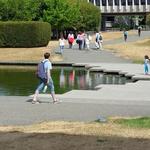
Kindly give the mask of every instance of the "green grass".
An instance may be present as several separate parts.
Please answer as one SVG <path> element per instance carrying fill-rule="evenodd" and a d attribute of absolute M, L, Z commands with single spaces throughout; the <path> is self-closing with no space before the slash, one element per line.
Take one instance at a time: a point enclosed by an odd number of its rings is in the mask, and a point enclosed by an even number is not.
<path fill-rule="evenodd" d="M 140 117 L 142 118 L 128 119 L 119 119 L 115 120 L 115 123 L 121 124 L 121 125 L 133 128 L 145 128 L 150 129 L 150 117 Z"/>
<path fill-rule="evenodd" d="M 143 60 L 137 59 L 133 59 L 133 63 L 138 64 L 143 64 L 144 63 Z"/>

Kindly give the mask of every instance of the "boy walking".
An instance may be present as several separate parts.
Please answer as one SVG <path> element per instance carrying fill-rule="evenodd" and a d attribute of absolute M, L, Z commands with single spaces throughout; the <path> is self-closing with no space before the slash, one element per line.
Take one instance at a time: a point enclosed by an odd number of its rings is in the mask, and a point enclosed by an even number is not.
<path fill-rule="evenodd" d="M 40 63 L 41 67 L 38 66 L 38 70 L 37 75 L 40 81 L 40 83 L 37 88 L 34 95 L 33 99 L 32 104 L 38 104 L 39 102 L 37 100 L 38 95 L 43 89 L 45 85 L 47 85 L 51 92 L 52 100 L 53 98 L 53 103 L 57 103 L 58 101 L 55 96 L 54 86 L 53 81 L 51 77 L 51 73 L 52 65 L 49 59 L 50 55 L 51 54 L 47 52 L 47 53 L 44 54 L 44 60 Z"/>

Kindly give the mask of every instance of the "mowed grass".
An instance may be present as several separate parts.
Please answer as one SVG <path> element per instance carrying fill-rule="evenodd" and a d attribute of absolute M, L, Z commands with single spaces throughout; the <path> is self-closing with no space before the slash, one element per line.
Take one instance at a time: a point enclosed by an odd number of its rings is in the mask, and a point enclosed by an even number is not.
<path fill-rule="evenodd" d="M 63 133 L 77 135 L 93 135 L 97 136 L 101 135 L 108 136 L 113 136 L 132 137 L 141 137 L 150 138 L 150 134 L 146 134 L 149 133 L 150 133 L 150 117 L 143 117 L 139 118 L 111 118 L 107 120 L 108 121 L 104 123 L 98 122 L 91 122 L 87 123 L 83 122 L 76 122 L 58 121 L 48 122 L 44 122 L 37 124 L 22 126 L 0 126 L 0 133 L 1 131 L 6 132 L 11 132 L 15 131 L 16 132 L 35 133 Z"/>
<path fill-rule="evenodd" d="M 133 118 L 125 119 L 118 119 L 114 121 L 114 122 L 124 126 L 126 127 L 137 128 L 141 128 L 150 129 L 150 117 L 140 117 L 142 118 L 137 118 L 131 119 Z"/>
<path fill-rule="evenodd" d="M 116 53 L 118 53 L 116 54 L 125 58 L 127 58 L 133 60 L 133 62 L 138 63 L 143 63 L 144 57 L 146 55 L 150 56 L 150 39 L 145 39 L 140 41 L 134 42 L 129 42 L 122 44 L 124 43 L 109 45 L 105 45 L 104 48 L 107 49 L 108 49 Z"/>
<path fill-rule="evenodd" d="M 58 48 L 58 41 L 50 41 L 48 45 L 45 47 L 28 48 L 0 48 L 0 60 L 3 62 L 39 62 L 42 58 L 43 60 L 43 54 L 46 52 L 50 52 L 51 54 L 51 60 L 54 61 L 58 61 L 62 60 L 62 57 L 60 55 L 56 54 L 55 55 L 55 50 L 57 46 Z"/>

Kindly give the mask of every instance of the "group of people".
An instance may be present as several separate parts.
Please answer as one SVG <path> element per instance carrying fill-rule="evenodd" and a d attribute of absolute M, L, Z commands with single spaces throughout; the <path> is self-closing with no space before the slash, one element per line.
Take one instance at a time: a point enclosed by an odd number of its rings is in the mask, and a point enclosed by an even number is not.
<path fill-rule="evenodd" d="M 60 52 L 60 54 L 63 54 L 63 52 L 66 41 L 63 35 L 62 34 L 59 40 Z M 71 32 L 68 34 L 67 41 L 68 39 L 69 48 L 72 49 L 73 45 L 73 44 L 75 40 L 74 34 Z"/>
<path fill-rule="evenodd" d="M 89 50 L 90 48 L 90 44 L 92 40 L 92 38 L 90 34 L 88 33 L 83 32 L 79 31 L 77 35 L 76 40 L 74 35 L 73 32 L 70 32 L 67 37 L 67 39 L 66 41 L 64 37 L 62 34 L 59 40 L 60 52 L 60 54 L 63 54 L 64 47 L 66 43 L 67 40 L 69 47 L 69 49 L 72 49 L 74 44 L 76 44 L 74 43 L 78 44 L 79 51 L 80 50 L 85 49 Z M 101 32 L 96 32 L 95 37 L 95 45 L 96 49 L 98 49 L 102 50 L 102 46 L 103 38 Z"/>
<path fill-rule="evenodd" d="M 79 46 L 79 50 L 85 49 L 89 50 L 90 48 L 90 42 L 92 39 L 92 38 L 89 33 L 86 33 L 79 31 L 77 37 L 76 42 Z"/>

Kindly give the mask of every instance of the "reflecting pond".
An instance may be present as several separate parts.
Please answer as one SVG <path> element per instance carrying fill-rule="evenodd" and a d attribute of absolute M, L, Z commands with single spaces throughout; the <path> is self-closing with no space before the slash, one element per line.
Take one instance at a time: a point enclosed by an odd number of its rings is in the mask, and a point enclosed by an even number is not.
<path fill-rule="evenodd" d="M 127 82 L 132 82 L 131 80 L 126 78 L 122 76 L 111 74 L 107 74 L 96 72 L 88 72 L 90 71 L 83 68 L 62 67 L 53 67 L 52 73 L 53 82 L 54 80 L 55 90 L 56 94 L 60 94 L 64 93 L 73 89 L 86 90 L 94 90 L 95 86 L 99 85 L 100 84 L 124 84 Z M 8 67 L 4 66 L 6 67 L 0 67 L 0 95 L 5 95 L 10 96 L 8 95 L 17 96 L 27 96 L 33 94 L 38 84 L 38 80 L 35 75 L 36 67 Z"/>

